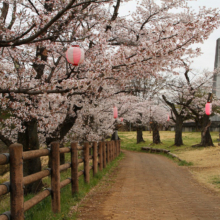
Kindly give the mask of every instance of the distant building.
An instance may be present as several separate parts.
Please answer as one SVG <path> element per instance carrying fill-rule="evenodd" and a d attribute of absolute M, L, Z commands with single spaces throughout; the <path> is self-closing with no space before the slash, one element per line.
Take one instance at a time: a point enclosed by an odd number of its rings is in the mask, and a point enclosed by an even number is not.
<path fill-rule="evenodd" d="M 213 82 L 213 86 L 212 91 L 214 95 L 215 93 L 217 97 L 220 98 L 220 73 L 216 73 L 215 75 L 214 73 Z M 214 65 L 214 69 L 216 69 L 220 67 L 220 37 L 218 40 L 217 38 L 216 46 L 215 61 Z"/>
<path fill-rule="evenodd" d="M 220 72 L 218 72 L 214 74 L 213 81 L 213 85 L 212 90 L 213 94 L 215 94 L 220 100 Z M 220 68 L 220 37 L 218 40 L 217 38 L 216 46 L 215 61 L 214 65 L 214 69 Z M 214 116 L 210 118 L 212 122 L 220 122 L 220 116 Z"/>

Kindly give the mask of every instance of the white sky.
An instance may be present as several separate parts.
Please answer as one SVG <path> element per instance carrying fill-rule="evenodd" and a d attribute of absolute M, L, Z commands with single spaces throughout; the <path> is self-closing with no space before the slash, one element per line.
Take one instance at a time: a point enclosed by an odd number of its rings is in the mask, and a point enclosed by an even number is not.
<path fill-rule="evenodd" d="M 203 53 L 202 55 L 194 59 L 194 63 L 190 66 L 194 69 L 199 71 L 200 72 L 205 69 L 207 69 L 210 71 L 214 70 L 215 50 L 216 45 L 216 41 L 220 36 L 220 28 L 216 30 L 215 30 L 204 43 L 205 44 L 197 44 L 194 46 L 199 47 L 200 47 Z M 218 0 L 195 0 L 188 3 L 191 7 L 195 10 L 199 9 L 199 6 L 206 6 L 207 8 L 211 7 L 212 8 L 220 8 L 220 1 Z M 119 13 L 122 14 L 126 14 L 126 12 L 131 11 L 131 12 L 135 10 L 135 1 L 131 2 L 125 3 L 121 9 Z M 158 1 L 160 0 L 155 0 Z"/>

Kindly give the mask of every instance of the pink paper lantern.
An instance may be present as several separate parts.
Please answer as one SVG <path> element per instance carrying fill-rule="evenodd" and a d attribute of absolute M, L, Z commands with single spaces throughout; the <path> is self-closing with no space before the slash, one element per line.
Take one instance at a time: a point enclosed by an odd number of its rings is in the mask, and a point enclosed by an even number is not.
<path fill-rule="evenodd" d="M 211 115 L 212 111 L 212 104 L 208 102 L 209 103 L 206 103 L 205 107 L 205 111 L 206 115 Z"/>
<path fill-rule="evenodd" d="M 123 122 L 123 118 L 120 118 L 121 122 Z"/>
<path fill-rule="evenodd" d="M 66 55 L 67 61 L 75 66 L 79 66 L 77 65 L 83 63 L 84 59 L 84 50 L 79 47 L 78 45 L 74 45 L 74 46 L 69 47 L 67 51 L 66 50 Z"/>
<path fill-rule="evenodd" d="M 115 120 L 118 116 L 118 112 L 117 107 L 114 107 L 113 110 L 113 116 Z"/>
<path fill-rule="evenodd" d="M 171 120 L 170 119 L 169 115 L 168 114 L 167 121 Z"/>

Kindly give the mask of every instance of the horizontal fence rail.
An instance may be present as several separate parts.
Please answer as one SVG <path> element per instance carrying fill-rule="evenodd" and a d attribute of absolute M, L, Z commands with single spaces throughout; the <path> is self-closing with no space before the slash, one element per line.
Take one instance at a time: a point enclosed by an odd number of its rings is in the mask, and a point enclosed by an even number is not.
<path fill-rule="evenodd" d="M 19 144 L 12 144 L 9 148 L 9 153 L 5 154 L 0 154 L 0 165 L 10 164 L 10 182 L 6 182 L 0 185 L 0 196 L 10 192 L 10 206 L 11 210 L 0 215 L 0 220 L 24 220 L 24 212 L 28 210 L 49 196 L 51 196 L 52 210 L 55 213 L 59 213 L 61 208 L 60 199 L 60 189 L 71 183 L 72 196 L 73 194 L 78 193 L 79 187 L 78 182 L 78 178 L 83 175 L 85 184 L 90 182 L 90 170 L 93 170 L 93 177 L 97 174 L 98 170 L 101 171 L 114 159 L 120 154 L 120 141 L 110 141 L 108 142 L 102 142 L 89 144 L 88 142 L 84 143 L 84 147 L 80 146 L 75 142 L 71 143 L 70 147 L 66 147 L 60 148 L 60 144 L 57 142 L 53 142 L 50 149 L 42 149 L 23 152 L 23 146 Z M 51 161 L 51 167 L 28 176 L 23 177 L 23 161 L 39 157 L 42 156 L 49 156 Z M 29 184 L 46 177 L 51 175 L 51 188 L 46 189 L 24 203 L 24 187 Z M 60 165 L 60 154 L 64 154 L 69 152 L 71 155 L 71 162 Z M 70 168 L 71 170 L 71 177 L 60 182 L 60 173 Z M 78 151 L 83 151 L 83 158 L 78 158 Z M 84 164 L 84 170 L 78 172 L 79 165 Z"/>

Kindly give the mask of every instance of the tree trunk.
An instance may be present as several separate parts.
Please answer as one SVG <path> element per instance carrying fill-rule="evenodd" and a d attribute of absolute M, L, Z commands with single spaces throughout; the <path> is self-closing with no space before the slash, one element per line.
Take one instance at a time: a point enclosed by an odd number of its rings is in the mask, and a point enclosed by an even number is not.
<path fill-rule="evenodd" d="M 138 127 L 137 130 L 137 144 L 143 142 L 145 142 L 143 138 L 143 127 Z"/>
<path fill-rule="evenodd" d="M 204 146 L 205 147 L 210 146 L 214 146 L 213 142 L 211 137 L 209 128 L 211 124 L 211 121 L 209 120 L 209 116 L 205 115 L 203 118 L 202 123 L 201 140 L 200 146 Z"/>
<path fill-rule="evenodd" d="M 205 115 L 201 118 L 202 129 L 201 134 L 201 142 L 199 143 L 200 144 L 192 145 L 192 147 L 201 147 L 214 146 L 213 142 L 211 137 L 209 128 L 211 124 L 211 121 L 209 120 L 209 116 Z"/>
<path fill-rule="evenodd" d="M 183 145 L 182 135 L 182 131 L 183 121 L 181 115 L 179 118 L 177 115 L 176 119 L 175 132 L 175 141 L 174 145 L 179 146 Z"/>
<path fill-rule="evenodd" d="M 39 143 L 37 131 L 37 120 L 35 119 L 30 120 L 32 121 L 26 122 L 24 124 L 26 128 L 24 133 L 19 132 L 18 135 L 18 143 L 22 144 L 23 146 L 23 151 L 38 150 L 39 148 Z M 24 176 L 27 176 L 37 172 L 41 171 L 41 163 L 40 158 L 33 158 L 35 159 L 25 160 L 24 163 L 23 167 Z M 41 189 L 43 185 L 41 180 L 40 180 L 26 186 L 24 190 L 25 194 L 28 193 L 34 193 L 40 190 L 42 190 Z"/>
<path fill-rule="evenodd" d="M 77 113 L 77 111 L 82 109 L 82 107 L 78 107 L 75 105 L 74 104 L 73 110 L 75 113 L 75 115 L 73 116 L 67 113 L 66 117 L 62 123 L 58 125 L 58 126 L 52 134 L 51 136 L 46 138 L 46 143 L 48 147 L 49 148 L 50 148 L 50 144 L 55 141 L 57 141 L 61 142 L 63 139 L 67 134 L 73 126 L 75 123 L 78 116 Z M 60 163 L 63 164 L 65 163 L 65 156 L 66 155 L 62 154 L 60 156 Z M 50 158 L 48 162 L 48 167 L 51 167 L 51 163 Z"/>
<path fill-rule="evenodd" d="M 161 144 L 159 131 L 158 124 L 156 121 L 152 121 L 150 125 L 153 132 L 153 143 L 155 144 L 159 144 L 160 142 Z"/>
<path fill-rule="evenodd" d="M 195 119 L 195 124 L 197 133 L 198 132 L 202 130 L 200 129 L 201 125 L 198 119 Z"/>
<path fill-rule="evenodd" d="M 63 153 L 64 154 L 60 154 L 60 165 L 65 164 L 65 154 Z M 63 148 L 64 147 L 63 142 L 60 146 L 60 148 Z"/>
<path fill-rule="evenodd" d="M 119 136 L 118 135 L 118 131 L 114 131 L 114 132 L 111 137 L 111 140 L 120 140 Z"/>
<path fill-rule="evenodd" d="M 60 154 L 60 165 L 65 164 L 65 153 L 61 153 L 63 154 Z M 49 157 L 48 164 L 48 168 L 51 168 L 52 160 L 51 162 L 51 157 Z M 62 144 L 61 143 L 60 148 L 63 148 L 65 146 Z M 50 145 L 48 147 L 50 150 Z"/>
<path fill-rule="evenodd" d="M 55 130 L 51 135 L 51 136 L 46 138 L 46 143 L 48 147 L 52 141 L 57 141 L 61 142 L 63 139 L 67 134 L 73 126 L 75 123 L 78 116 L 77 111 L 81 110 L 83 108 L 78 106 L 74 105 L 73 110 L 75 113 L 75 115 L 73 116 L 67 113 L 66 117 L 62 123 L 58 125 L 58 126 Z"/>

